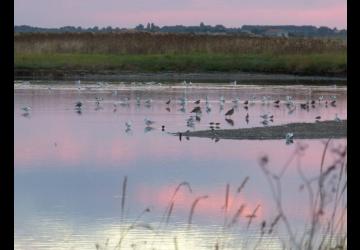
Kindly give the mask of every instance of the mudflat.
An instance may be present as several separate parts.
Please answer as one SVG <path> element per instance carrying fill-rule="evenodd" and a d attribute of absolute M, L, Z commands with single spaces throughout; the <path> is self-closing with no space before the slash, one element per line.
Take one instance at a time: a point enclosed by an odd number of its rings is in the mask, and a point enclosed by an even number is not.
<path fill-rule="evenodd" d="M 250 128 L 209 130 L 195 131 L 187 131 L 182 133 L 183 136 L 228 139 L 253 140 L 285 139 L 286 133 L 294 133 L 294 139 L 312 139 L 335 138 L 345 138 L 347 135 L 347 120 L 342 120 L 340 121 L 324 121 L 312 123 L 292 123 L 283 125 L 275 126 L 258 127 Z M 175 134 L 179 136 L 179 133 Z"/>

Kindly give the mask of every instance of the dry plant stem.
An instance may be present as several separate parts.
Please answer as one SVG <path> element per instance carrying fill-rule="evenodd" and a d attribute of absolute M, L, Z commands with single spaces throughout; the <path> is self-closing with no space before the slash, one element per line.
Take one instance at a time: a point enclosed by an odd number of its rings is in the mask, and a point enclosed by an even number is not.
<path fill-rule="evenodd" d="M 299 175 L 304 183 L 305 183 L 305 187 L 307 188 L 309 197 L 309 215 L 312 216 L 313 212 L 312 207 L 313 209 L 314 199 L 314 192 L 311 185 L 311 181 L 306 177 L 302 170 L 300 160 L 300 156 L 298 156 L 297 159 L 297 168 Z"/>
<path fill-rule="evenodd" d="M 237 190 L 237 193 L 240 193 L 245 186 L 249 179 L 249 176 L 245 177 L 245 178 Z"/>
<path fill-rule="evenodd" d="M 222 227 L 225 227 L 227 223 L 228 217 L 227 219 L 228 214 L 229 202 L 229 196 L 230 188 L 230 184 L 227 184 L 226 187 L 225 199 L 224 210 L 224 226 Z"/>
<path fill-rule="evenodd" d="M 282 203 L 277 194 L 275 190 L 275 189 L 274 185 L 272 181 L 272 177 L 270 176 L 270 172 L 264 165 L 260 167 L 262 168 L 262 169 L 265 174 L 267 180 L 270 186 L 270 189 L 273 197 L 282 220 L 284 223 L 289 234 L 291 242 L 295 247 L 296 249 L 300 249 L 296 242 L 296 239 L 293 233 L 290 225 L 284 212 L 282 207 Z"/>
<path fill-rule="evenodd" d="M 192 221 L 192 218 L 195 211 L 196 206 L 200 200 L 205 199 L 209 198 L 208 197 L 206 194 L 205 196 L 201 196 L 197 198 L 196 198 L 191 207 L 190 213 L 188 219 L 188 228 L 186 229 L 190 230 Z"/>
<path fill-rule="evenodd" d="M 190 193 L 192 193 L 192 189 L 189 183 L 185 181 L 183 182 L 181 182 L 176 188 L 169 202 L 169 204 L 164 212 L 164 213 L 161 220 L 159 226 L 159 230 L 165 218 L 166 225 L 168 222 L 172 213 L 175 204 L 176 198 L 176 196 L 179 191 L 181 187 L 186 186 L 188 189 Z M 166 215 L 166 219 L 165 217 Z"/>
<path fill-rule="evenodd" d="M 128 235 L 129 231 L 130 231 L 136 227 L 139 220 L 145 213 L 150 211 L 149 208 L 146 208 L 146 209 L 142 211 L 130 226 L 124 231 L 122 231 L 120 239 L 118 243 L 115 248 L 116 249 L 120 249 L 124 238 Z M 143 227 L 148 229 L 151 227 Z M 142 226 L 141 224 L 140 226 Z"/>
<path fill-rule="evenodd" d="M 175 250 L 179 250 L 178 245 L 177 238 L 175 235 L 174 240 L 174 246 Z"/>
<path fill-rule="evenodd" d="M 127 176 L 125 176 L 123 182 L 122 189 L 122 193 L 121 208 L 121 219 L 123 220 L 124 213 L 125 203 L 126 194 L 127 184 Z"/>
<path fill-rule="evenodd" d="M 315 200 L 314 205 L 312 211 L 313 211 L 311 227 L 310 229 L 307 249 L 310 250 L 312 249 L 313 238 L 317 227 L 320 214 L 320 211 L 322 211 L 324 203 L 324 192 L 323 187 L 324 177 L 327 177 L 323 175 L 323 167 L 327 150 L 329 144 L 331 140 L 331 138 L 329 138 L 325 145 L 322 155 L 320 169 L 320 174 L 318 182 L 318 188 L 317 193 L 315 197 Z M 319 203 L 319 207 L 318 204 L 318 199 L 320 199 Z"/>
<path fill-rule="evenodd" d="M 337 184 L 336 191 L 334 206 L 332 214 L 332 218 L 335 218 L 338 206 L 338 204 L 340 200 L 343 193 L 343 191 L 339 196 L 339 192 L 340 186 L 344 172 L 346 161 L 345 156 L 346 158 L 346 154 L 341 160 L 342 160 L 341 165 L 340 172 Z M 334 220 L 331 224 L 330 233 L 330 240 L 331 242 L 334 232 Z M 345 151 L 346 153 L 346 150 Z"/>

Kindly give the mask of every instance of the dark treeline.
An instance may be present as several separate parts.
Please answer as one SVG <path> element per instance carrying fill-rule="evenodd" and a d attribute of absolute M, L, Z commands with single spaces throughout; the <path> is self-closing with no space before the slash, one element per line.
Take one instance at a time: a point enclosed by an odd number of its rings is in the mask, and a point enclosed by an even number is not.
<path fill-rule="evenodd" d="M 229 34 L 233 35 L 235 34 L 245 36 L 253 36 L 298 37 L 347 37 L 347 32 L 345 29 L 339 30 L 335 28 L 332 29 L 324 26 L 320 27 L 306 25 L 308 26 L 282 25 L 273 26 L 267 25 L 244 25 L 238 28 L 228 28 L 223 25 L 217 25 L 213 26 L 202 23 L 197 26 L 186 26 L 182 25 L 168 26 L 158 26 L 153 23 L 147 23 L 146 25 L 140 24 L 133 28 L 120 28 L 116 27 L 114 28 L 110 26 L 100 28 L 96 26 L 88 28 L 69 26 L 58 28 L 44 28 L 28 26 L 29 25 L 14 26 L 14 33 L 62 33 L 66 32 L 75 33 L 91 32 L 96 33 L 121 32 L 137 31 L 138 32 L 152 32 L 175 33 L 213 34 Z"/>

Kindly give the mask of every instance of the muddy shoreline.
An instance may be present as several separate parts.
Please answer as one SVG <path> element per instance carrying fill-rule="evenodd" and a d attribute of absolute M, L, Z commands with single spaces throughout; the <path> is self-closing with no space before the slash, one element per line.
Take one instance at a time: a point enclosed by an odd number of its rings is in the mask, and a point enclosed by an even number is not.
<path fill-rule="evenodd" d="M 347 120 L 343 120 L 339 122 L 333 121 L 325 121 L 313 123 L 293 123 L 284 125 L 263 127 L 246 128 L 236 129 L 214 130 L 190 131 L 182 132 L 182 136 L 209 138 L 227 139 L 248 140 L 262 140 L 285 139 L 286 133 L 294 133 L 294 140 L 299 139 L 314 139 L 337 138 L 347 138 Z M 179 136 L 179 133 L 173 134 Z"/>
<path fill-rule="evenodd" d="M 127 72 L 105 71 L 97 72 L 60 70 L 45 70 L 47 69 L 40 70 L 14 69 L 14 80 L 80 80 L 119 81 L 151 81 L 174 82 L 184 81 L 203 82 L 207 82 L 228 83 L 235 80 L 239 83 L 244 84 L 276 84 L 280 85 L 293 84 L 316 85 L 331 85 L 335 84 L 342 85 L 347 85 L 347 76 L 310 76 L 302 75 L 280 74 L 249 73 L 241 72 L 231 72 L 227 73 L 223 72 L 195 73 L 180 73 L 174 72 L 152 73 L 139 73 Z"/>

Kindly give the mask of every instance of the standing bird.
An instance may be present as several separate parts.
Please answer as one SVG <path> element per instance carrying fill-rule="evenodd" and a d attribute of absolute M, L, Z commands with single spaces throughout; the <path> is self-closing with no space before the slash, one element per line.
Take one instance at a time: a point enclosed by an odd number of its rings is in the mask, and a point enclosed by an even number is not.
<path fill-rule="evenodd" d="M 335 115 L 335 119 L 333 119 L 337 122 L 341 122 L 341 119 L 339 118 L 337 112 Z"/>
<path fill-rule="evenodd" d="M 202 107 L 196 107 L 189 113 L 197 113 L 195 114 L 199 113 L 202 113 L 201 108 Z"/>
<path fill-rule="evenodd" d="M 130 121 L 126 121 L 128 122 L 125 122 L 126 130 L 127 131 L 131 130 L 132 126 L 132 125 Z"/>
<path fill-rule="evenodd" d="M 136 102 L 137 106 L 140 106 L 141 104 L 141 100 L 139 96 L 136 97 Z"/>
<path fill-rule="evenodd" d="M 287 133 L 285 139 L 286 139 L 286 143 L 287 145 L 293 143 L 293 135 L 294 137 L 293 133 Z"/>
<path fill-rule="evenodd" d="M 144 119 L 145 125 L 149 126 L 155 123 L 155 122 L 150 120 L 146 118 Z"/>
<path fill-rule="evenodd" d="M 230 116 L 234 114 L 234 108 L 233 108 L 229 110 L 225 113 L 225 116 Z"/>
<path fill-rule="evenodd" d="M 81 109 L 83 104 L 81 103 L 83 102 L 78 101 L 75 105 L 75 106 L 77 109 Z"/>
<path fill-rule="evenodd" d="M 220 103 L 225 103 L 225 100 L 224 96 L 221 96 L 220 99 Z"/>
<path fill-rule="evenodd" d="M 26 106 L 21 108 L 23 111 L 28 112 L 32 110 L 32 108 L 30 106 Z"/>
<path fill-rule="evenodd" d="M 206 106 L 206 112 L 209 113 L 211 112 L 211 105 L 207 103 Z"/>

